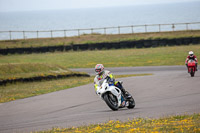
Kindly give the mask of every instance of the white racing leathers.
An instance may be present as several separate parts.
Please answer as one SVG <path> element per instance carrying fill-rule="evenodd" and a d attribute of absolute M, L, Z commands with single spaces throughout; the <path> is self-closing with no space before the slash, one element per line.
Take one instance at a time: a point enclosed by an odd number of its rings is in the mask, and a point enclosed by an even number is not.
<path fill-rule="evenodd" d="M 95 91 L 97 91 L 98 87 L 100 87 L 102 84 L 105 78 L 108 76 L 112 79 L 113 77 L 112 73 L 110 71 L 106 70 L 104 70 L 104 72 L 99 76 L 100 75 L 96 75 L 94 79 L 94 83 Z"/>

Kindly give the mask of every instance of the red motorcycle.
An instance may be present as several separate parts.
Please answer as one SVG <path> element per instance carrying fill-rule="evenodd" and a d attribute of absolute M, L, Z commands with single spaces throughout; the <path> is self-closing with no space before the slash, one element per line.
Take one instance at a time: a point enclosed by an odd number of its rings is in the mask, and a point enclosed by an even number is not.
<path fill-rule="evenodd" d="M 191 59 L 191 60 L 188 61 L 188 73 L 190 73 L 191 77 L 195 77 L 194 76 L 196 70 L 196 66 L 195 61 Z"/>

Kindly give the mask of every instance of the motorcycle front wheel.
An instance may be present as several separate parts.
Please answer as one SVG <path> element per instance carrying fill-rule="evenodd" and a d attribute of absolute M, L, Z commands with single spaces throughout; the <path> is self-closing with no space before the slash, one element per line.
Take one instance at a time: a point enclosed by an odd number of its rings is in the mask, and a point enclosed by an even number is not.
<path fill-rule="evenodd" d="M 107 105 L 114 111 L 118 110 L 118 102 L 117 97 L 112 94 L 113 93 L 107 92 L 109 93 L 104 94 L 104 99 Z"/>
<path fill-rule="evenodd" d="M 191 67 L 190 73 L 191 77 L 195 77 L 194 76 L 195 70 L 194 72 L 192 68 Z"/>

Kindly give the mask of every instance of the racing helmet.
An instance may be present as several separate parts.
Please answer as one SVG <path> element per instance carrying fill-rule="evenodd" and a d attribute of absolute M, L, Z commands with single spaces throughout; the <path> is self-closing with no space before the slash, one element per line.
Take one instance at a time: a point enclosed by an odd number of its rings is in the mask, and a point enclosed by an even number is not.
<path fill-rule="evenodd" d="M 104 70 L 104 66 L 102 64 L 98 64 L 95 66 L 95 70 L 96 74 L 100 75 Z"/>
<path fill-rule="evenodd" d="M 190 57 L 193 57 L 194 53 L 193 51 L 190 51 L 189 54 Z"/>

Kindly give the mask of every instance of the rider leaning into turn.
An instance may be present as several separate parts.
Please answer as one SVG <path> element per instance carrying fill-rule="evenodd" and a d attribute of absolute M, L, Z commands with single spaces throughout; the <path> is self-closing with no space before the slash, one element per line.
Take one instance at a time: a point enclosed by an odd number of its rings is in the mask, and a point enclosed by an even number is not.
<path fill-rule="evenodd" d="M 195 56 L 193 51 L 190 51 L 189 54 L 186 59 L 185 63 L 188 68 L 188 61 L 191 59 L 195 61 L 196 67 L 196 72 L 198 70 L 197 63 L 198 65 L 198 61 L 196 56 Z"/>
<path fill-rule="evenodd" d="M 98 89 L 102 84 L 105 78 L 110 77 L 110 78 L 114 83 L 114 85 L 120 89 L 126 98 L 131 98 L 130 94 L 126 92 L 122 85 L 119 81 L 115 81 L 114 77 L 112 73 L 109 72 L 111 71 L 105 70 L 104 71 L 104 66 L 101 64 L 97 64 L 95 67 L 96 77 L 95 75 L 94 81 L 94 85 L 96 92 Z"/>

